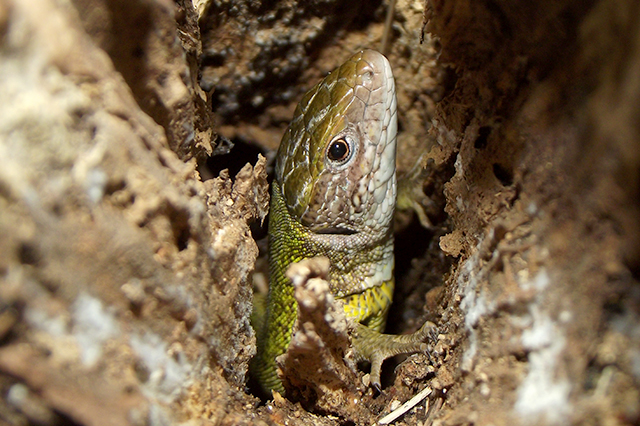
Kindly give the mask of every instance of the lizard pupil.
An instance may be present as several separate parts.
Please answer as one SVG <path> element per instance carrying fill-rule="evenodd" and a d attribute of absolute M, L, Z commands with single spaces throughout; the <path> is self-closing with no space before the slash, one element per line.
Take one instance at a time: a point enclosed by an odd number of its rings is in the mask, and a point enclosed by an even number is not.
<path fill-rule="evenodd" d="M 349 156 L 350 150 L 349 146 L 345 140 L 341 138 L 342 139 L 338 139 L 331 143 L 328 149 L 327 155 L 330 161 L 336 161 L 340 162 L 345 160 Z"/>

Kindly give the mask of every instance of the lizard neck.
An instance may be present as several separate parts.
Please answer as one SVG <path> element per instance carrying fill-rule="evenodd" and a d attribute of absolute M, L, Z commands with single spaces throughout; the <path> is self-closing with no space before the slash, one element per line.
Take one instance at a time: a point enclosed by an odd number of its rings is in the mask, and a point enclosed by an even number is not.
<path fill-rule="evenodd" d="M 276 280 L 286 280 L 284 273 L 290 264 L 309 257 L 322 256 L 328 257 L 331 263 L 329 281 L 332 292 L 336 297 L 341 298 L 373 288 L 393 281 L 394 258 L 393 253 L 393 236 L 390 228 L 378 233 L 364 231 L 353 234 L 318 234 L 311 231 L 291 217 L 283 199 L 280 185 L 274 180 L 273 185 L 269 229 L 269 257 L 271 281 Z"/>

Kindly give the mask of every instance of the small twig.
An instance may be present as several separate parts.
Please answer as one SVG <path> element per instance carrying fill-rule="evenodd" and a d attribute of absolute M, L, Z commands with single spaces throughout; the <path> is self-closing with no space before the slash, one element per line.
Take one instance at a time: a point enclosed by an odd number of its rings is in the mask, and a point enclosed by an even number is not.
<path fill-rule="evenodd" d="M 384 55 L 388 55 L 388 48 L 389 40 L 391 35 L 393 18 L 395 9 L 396 0 L 390 0 L 387 10 L 381 45 L 381 51 Z"/>
<path fill-rule="evenodd" d="M 378 422 L 378 424 L 383 425 L 389 424 L 408 411 L 429 395 L 431 394 L 432 390 L 430 387 L 425 387 L 425 388 L 397 409 L 382 418 Z"/>
<path fill-rule="evenodd" d="M 443 399 L 441 398 L 437 398 L 434 403 L 429 412 L 428 413 L 426 420 L 424 422 L 424 426 L 430 426 L 434 423 L 434 419 L 437 414 L 442 406 L 443 404 Z"/>

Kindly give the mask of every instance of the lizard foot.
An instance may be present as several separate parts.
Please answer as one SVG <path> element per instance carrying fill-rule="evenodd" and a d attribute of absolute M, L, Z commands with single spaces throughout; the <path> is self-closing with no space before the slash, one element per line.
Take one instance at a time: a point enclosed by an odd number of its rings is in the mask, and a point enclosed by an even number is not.
<path fill-rule="evenodd" d="M 404 175 L 398 178 L 398 194 L 396 206 L 397 210 L 413 210 L 417 215 L 422 226 L 427 229 L 434 228 L 426 212 L 433 208 L 433 202 L 423 191 L 424 182 L 432 172 L 431 168 L 427 167 L 428 163 L 426 154 L 422 154 L 418 159 L 411 170 Z"/>
<path fill-rule="evenodd" d="M 412 334 L 402 335 L 382 334 L 362 324 L 357 324 L 353 340 L 353 344 L 356 351 L 356 356 L 359 361 L 366 360 L 371 363 L 371 383 L 379 392 L 381 389 L 380 374 L 383 361 L 398 354 L 406 354 L 418 352 L 427 352 L 430 346 L 424 341 L 428 339 L 435 340 L 435 325 L 430 322 L 426 322 L 421 328 Z"/>

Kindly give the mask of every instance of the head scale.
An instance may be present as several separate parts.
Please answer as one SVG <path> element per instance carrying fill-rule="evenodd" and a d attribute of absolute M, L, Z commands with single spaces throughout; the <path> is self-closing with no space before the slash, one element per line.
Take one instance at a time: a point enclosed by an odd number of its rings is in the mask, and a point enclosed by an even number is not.
<path fill-rule="evenodd" d="M 284 199 L 290 214 L 302 224 L 317 233 L 387 232 L 392 219 L 396 198 L 395 163 L 397 122 L 395 84 L 389 63 L 382 54 L 371 50 L 365 50 L 355 54 L 317 85 L 307 92 L 297 107 L 294 118 L 286 132 L 279 149 L 276 166 L 276 180 L 280 182 Z"/>

